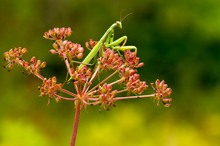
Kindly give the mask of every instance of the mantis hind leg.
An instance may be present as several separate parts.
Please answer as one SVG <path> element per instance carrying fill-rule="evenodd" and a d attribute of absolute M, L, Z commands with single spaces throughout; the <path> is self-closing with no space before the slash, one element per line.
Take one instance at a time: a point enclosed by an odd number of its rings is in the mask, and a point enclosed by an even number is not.
<path fill-rule="evenodd" d="M 134 46 L 125 46 L 125 45 L 127 41 L 127 36 L 123 36 L 118 39 L 114 41 L 112 41 L 114 36 L 113 33 L 114 32 L 111 32 L 108 37 L 106 43 L 105 47 L 109 48 L 109 47 L 113 49 L 113 50 L 120 51 L 130 50 L 134 50 L 135 54 L 137 53 L 137 48 Z M 122 45 L 119 44 L 123 43 L 122 44 Z"/>
<path fill-rule="evenodd" d="M 106 43 L 106 47 L 108 48 L 109 47 L 114 48 L 114 46 L 118 46 L 122 43 L 124 43 L 120 46 L 124 46 L 126 44 L 127 40 L 127 36 L 123 36 L 118 39 L 112 42 Z"/>
<path fill-rule="evenodd" d="M 135 54 L 137 54 L 137 48 L 134 46 L 117 46 L 113 47 L 113 50 L 121 51 L 130 50 L 134 50 Z"/>

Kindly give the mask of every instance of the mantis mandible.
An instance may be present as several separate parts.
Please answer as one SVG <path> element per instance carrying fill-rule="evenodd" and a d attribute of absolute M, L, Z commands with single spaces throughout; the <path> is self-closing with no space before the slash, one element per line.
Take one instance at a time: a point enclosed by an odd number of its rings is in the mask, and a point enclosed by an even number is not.
<path fill-rule="evenodd" d="M 102 47 L 104 45 L 108 48 L 112 48 L 114 50 L 118 50 L 122 51 L 127 50 L 135 50 L 135 54 L 137 52 L 137 48 L 134 46 L 123 46 L 125 45 L 127 40 L 127 36 L 123 36 L 118 39 L 114 41 L 113 42 L 114 34 L 114 30 L 117 26 L 118 27 L 122 29 L 122 25 L 121 21 L 117 21 L 111 25 L 104 34 L 98 42 L 92 49 L 90 52 L 82 62 L 79 67 L 79 69 L 80 69 L 87 64 L 89 64 L 92 59 L 96 56 L 98 52 Z M 123 43 L 120 47 L 120 45 L 123 41 Z"/>

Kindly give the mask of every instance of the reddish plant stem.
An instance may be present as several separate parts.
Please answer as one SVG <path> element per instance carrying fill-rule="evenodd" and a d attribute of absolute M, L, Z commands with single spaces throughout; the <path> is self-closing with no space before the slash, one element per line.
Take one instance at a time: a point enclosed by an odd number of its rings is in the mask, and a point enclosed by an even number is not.
<path fill-rule="evenodd" d="M 143 95 L 137 96 L 139 95 L 133 96 L 119 97 L 114 98 L 115 101 L 127 99 L 131 99 L 140 98 L 148 98 L 155 97 L 155 94 L 151 94 L 147 95 Z"/>
<path fill-rule="evenodd" d="M 110 78 L 115 75 L 118 71 L 117 70 L 111 74 L 106 78 L 100 82 L 90 90 L 87 92 L 89 93 L 96 89 L 98 88 L 96 87 L 98 87 L 102 84 L 104 83 Z"/>
<path fill-rule="evenodd" d="M 80 105 L 78 101 L 76 104 L 75 112 L 75 116 L 74 119 L 73 128 L 71 142 L 70 146 L 75 146 L 76 139 L 78 127 L 79 120 L 80 118 L 81 104 Z"/>
<path fill-rule="evenodd" d="M 66 55 L 64 55 L 63 58 L 67 69 L 70 76 L 70 78 L 72 78 L 72 74 L 73 74 L 71 70 L 69 62 Z"/>
<path fill-rule="evenodd" d="M 77 94 L 75 94 L 65 89 L 61 88 L 60 91 L 62 91 L 62 92 L 72 96 L 75 98 L 77 97 Z"/>

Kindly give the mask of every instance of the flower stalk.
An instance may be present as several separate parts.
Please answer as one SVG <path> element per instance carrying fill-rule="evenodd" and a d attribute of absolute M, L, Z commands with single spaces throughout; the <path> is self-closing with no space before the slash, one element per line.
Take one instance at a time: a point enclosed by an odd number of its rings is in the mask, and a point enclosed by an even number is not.
<path fill-rule="evenodd" d="M 76 139 L 78 127 L 80 116 L 81 109 L 81 105 L 78 103 L 76 103 L 75 108 L 75 114 L 74 118 L 73 127 L 72 135 L 71 142 L 70 146 L 75 146 Z"/>

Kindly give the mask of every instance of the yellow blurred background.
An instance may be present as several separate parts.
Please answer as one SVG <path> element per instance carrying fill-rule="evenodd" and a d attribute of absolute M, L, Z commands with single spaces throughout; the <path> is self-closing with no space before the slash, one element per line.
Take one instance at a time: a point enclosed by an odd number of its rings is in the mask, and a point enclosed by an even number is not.
<path fill-rule="evenodd" d="M 115 32 L 117 37 L 124 35 L 128 35 L 128 44 L 138 46 L 138 55 L 145 64 L 139 71 L 142 80 L 146 80 L 148 84 L 158 79 L 164 79 L 173 90 L 172 108 L 165 108 L 161 105 L 156 107 L 156 102 L 151 99 L 144 99 L 121 101 L 117 103 L 115 108 L 111 108 L 110 111 L 99 111 L 99 107 L 89 107 L 86 111 L 82 111 L 77 138 L 77 146 L 203 146 L 218 146 L 220 142 L 220 102 L 219 98 L 220 82 L 220 0 L 186 0 L 182 1 L 170 0 L 137 0 L 133 1 L 119 0 L 104 1 L 100 0 L 21 0 L 1 0 L 0 9 L 0 43 L 1 65 L 4 66 L 3 53 L 11 48 L 22 46 L 28 48 L 29 52 L 24 58 L 29 60 L 33 55 L 40 59 L 47 62 L 46 68 L 42 70 L 42 74 L 47 77 L 57 75 L 59 82 L 63 82 L 67 74 L 63 63 L 57 56 L 49 54 L 48 50 L 52 48 L 51 42 L 42 37 L 44 32 L 55 27 L 72 27 L 73 33 L 69 40 L 82 44 L 90 38 L 98 40 L 110 25 L 120 18 L 121 12 L 126 9 L 122 14 L 122 17 L 129 13 L 134 13 L 123 21 L 123 29 Z M 59 103 L 53 102 L 47 106 L 47 98 L 39 96 L 38 87 L 42 83 L 35 77 L 22 74 L 23 68 L 17 67 L 9 72 L 2 67 L 0 71 L 0 94 L 0 146 L 66 146 L 70 143 L 74 113 L 73 103 L 64 101 Z M 147 92 L 150 93 L 154 91 L 149 88 Z"/>

